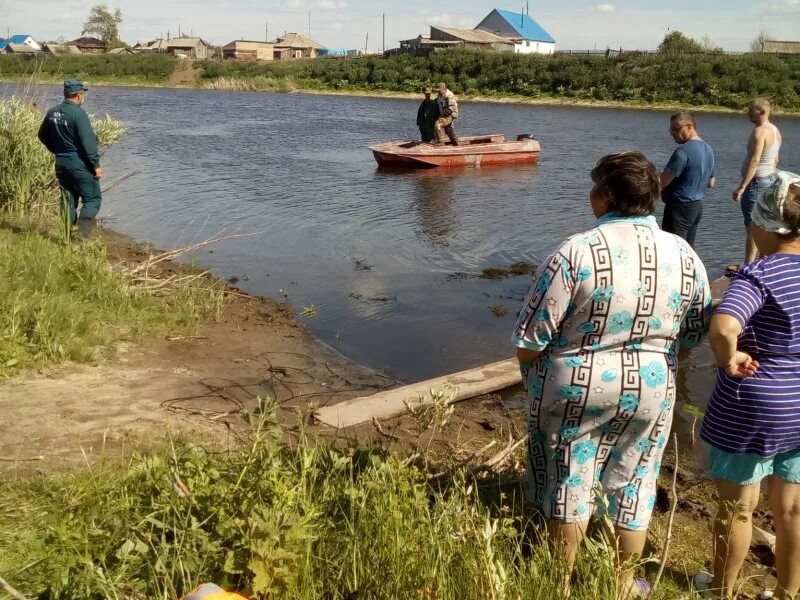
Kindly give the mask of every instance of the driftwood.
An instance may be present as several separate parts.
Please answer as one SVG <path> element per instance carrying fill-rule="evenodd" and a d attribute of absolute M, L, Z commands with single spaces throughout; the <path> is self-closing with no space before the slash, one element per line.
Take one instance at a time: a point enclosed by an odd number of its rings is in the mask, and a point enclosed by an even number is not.
<path fill-rule="evenodd" d="M 662 555 L 658 571 L 652 587 L 652 595 L 655 595 L 662 577 L 665 569 L 672 540 L 673 525 L 678 503 L 677 492 L 677 486 L 679 451 L 677 434 L 673 434 L 673 438 L 675 454 L 675 465 L 673 474 L 672 489 L 672 505 L 668 522 L 667 532 Z"/>
<path fill-rule="evenodd" d="M 528 434 L 516 441 L 511 440 L 505 449 L 474 469 L 474 472 L 483 471 L 483 470 L 494 471 L 508 459 L 513 455 L 514 451 L 528 441 Z"/>
<path fill-rule="evenodd" d="M 495 439 L 483 447 L 482 448 L 471 453 L 465 458 L 461 460 L 449 469 L 438 473 L 429 475 L 428 480 L 438 479 L 456 470 L 465 466 L 477 458 L 481 456 L 498 443 Z"/>

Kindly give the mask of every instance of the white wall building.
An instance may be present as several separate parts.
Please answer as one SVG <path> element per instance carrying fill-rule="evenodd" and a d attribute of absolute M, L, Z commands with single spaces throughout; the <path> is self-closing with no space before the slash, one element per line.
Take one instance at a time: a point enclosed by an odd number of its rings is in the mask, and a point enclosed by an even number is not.
<path fill-rule="evenodd" d="M 528 15 L 521 12 L 515 12 L 499 9 L 495 9 L 474 28 L 514 40 L 514 52 L 524 54 L 554 54 L 556 40 Z"/>

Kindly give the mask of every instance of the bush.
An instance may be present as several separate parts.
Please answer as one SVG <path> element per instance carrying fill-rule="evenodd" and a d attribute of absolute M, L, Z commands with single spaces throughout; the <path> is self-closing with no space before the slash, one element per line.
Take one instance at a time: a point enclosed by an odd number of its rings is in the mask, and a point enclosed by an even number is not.
<path fill-rule="evenodd" d="M 110 81 L 116 79 L 137 79 L 152 82 L 166 81 L 175 69 L 176 60 L 171 56 L 164 54 L 145 54 L 123 55 L 106 54 L 84 55 L 6 55 L 0 54 L 0 78 L 13 78 L 38 76 L 46 78 L 59 78 L 74 77 L 80 79 Z"/>
<path fill-rule="evenodd" d="M 443 80 L 457 93 L 496 95 L 571 97 L 592 99 L 699 104 L 711 104 L 740 109 L 752 96 L 769 95 L 777 106 L 785 110 L 800 110 L 800 60 L 769 55 L 726 55 L 718 53 L 688 54 L 652 54 L 624 53 L 619 57 L 568 55 L 544 56 L 457 50 L 432 53 L 428 58 L 398 55 L 386 58 L 373 56 L 354 59 L 315 59 L 269 63 L 199 62 L 205 80 L 225 79 L 288 78 L 305 87 L 339 89 L 381 90 L 417 93 L 420 86 Z"/>

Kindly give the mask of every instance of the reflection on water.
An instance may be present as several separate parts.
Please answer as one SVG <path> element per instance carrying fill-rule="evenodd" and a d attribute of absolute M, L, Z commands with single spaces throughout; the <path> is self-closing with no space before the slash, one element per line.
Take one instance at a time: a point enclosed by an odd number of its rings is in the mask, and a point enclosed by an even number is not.
<path fill-rule="evenodd" d="M 379 172 L 368 146 L 379 141 L 416 137 L 416 101 L 276 94 L 224 93 L 201 90 L 93 89 L 86 104 L 89 111 L 122 119 L 128 133 L 104 158 L 110 180 L 134 170 L 142 172 L 106 196 L 102 214 L 113 228 L 163 247 L 182 245 L 220 233 L 264 232 L 257 236 L 226 241 L 191 258 L 223 277 L 238 275 L 247 291 L 274 297 L 284 288 L 293 306 L 315 305 L 318 315 L 307 323 L 316 335 L 354 360 L 384 369 L 401 379 L 416 380 L 506 358 L 512 355 L 509 339 L 514 317 L 529 283 L 523 279 L 492 281 L 448 277 L 457 272 L 473 272 L 521 261 L 537 263 L 568 235 L 590 228 L 595 222 L 588 205 L 589 171 L 602 154 L 633 148 L 641 149 L 661 168 L 675 146 L 667 132 L 669 113 L 503 105 L 463 104 L 459 127 L 462 135 L 501 133 L 512 139 L 518 133 L 533 132 L 543 145 L 539 166 L 405 172 Z M 743 244 L 741 214 L 730 198 L 751 126 L 741 115 L 699 115 L 699 131 L 716 150 L 718 187 L 707 200 L 698 239 L 698 251 L 713 276 L 741 255 Z M 698 370 L 679 382 L 683 393 L 693 397 L 708 394 L 713 374 Z M 787 141 L 780 160 L 787 170 L 800 171 L 800 149 Z M 786 140 L 800 139 L 800 120 L 778 120 Z M 58 101 L 58 87 L 44 88 L 42 106 Z M 488 308 L 503 305 L 509 314 L 499 319 Z M 0 87 L 0 95 L 14 92 L 14 86 Z"/>

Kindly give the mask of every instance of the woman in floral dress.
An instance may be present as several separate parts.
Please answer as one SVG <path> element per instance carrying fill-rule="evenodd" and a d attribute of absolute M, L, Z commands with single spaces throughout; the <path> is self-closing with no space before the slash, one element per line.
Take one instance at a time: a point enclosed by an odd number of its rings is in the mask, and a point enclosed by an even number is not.
<path fill-rule="evenodd" d="M 699 343 L 710 317 L 711 295 L 703 263 L 684 240 L 660 230 L 653 215 L 660 194 L 659 173 L 640 152 L 627 152 L 603 157 L 592 171 L 591 207 L 598 220 L 594 229 L 567 239 L 541 266 L 523 306 L 513 336 L 530 401 L 528 463 L 529 497 L 542 508 L 552 538 L 562 540 L 566 559 L 571 565 L 593 513 L 603 511 L 615 525 L 623 560 L 643 551 L 648 524 L 656 501 L 656 483 L 672 421 L 678 346 L 685 348 Z M 621 598 L 636 594 L 633 575 L 628 573 L 620 580 Z"/>

